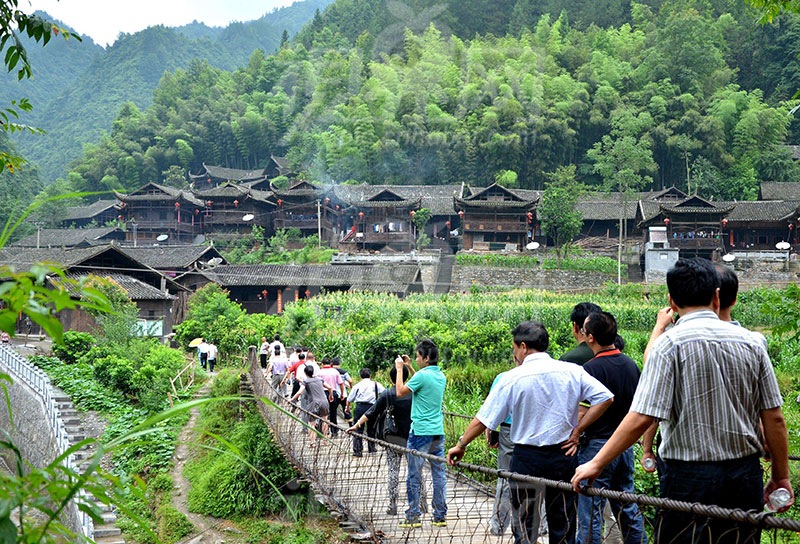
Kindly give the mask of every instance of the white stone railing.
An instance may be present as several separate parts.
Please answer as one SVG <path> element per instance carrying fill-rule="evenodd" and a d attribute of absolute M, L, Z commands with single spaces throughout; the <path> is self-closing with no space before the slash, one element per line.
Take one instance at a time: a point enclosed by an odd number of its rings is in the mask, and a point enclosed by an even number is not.
<path fill-rule="evenodd" d="M 15 382 L 24 384 L 33 391 L 43 408 L 47 418 L 47 422 L 54 440 L 56 451 L 54 458 L 61 455 L 70 448 L 69 436 L 60 414 L 51 383 L 47 374 L 7 346 L 0 344 L 0 369 L 9 374 Z M 70 517 L 77 521 L 78 527 L 72 528 L 82 536 L 91 540 L 94 533 L 93 521 L 89 515 L 79 510 L 73 500 L 70 506 Z M 77 472 L 78 468 L 74 454 L 70 454 L 63 462 L 66 467 Z M 81 494 L 85 496 L 85 492 L 81 489 Z"/>

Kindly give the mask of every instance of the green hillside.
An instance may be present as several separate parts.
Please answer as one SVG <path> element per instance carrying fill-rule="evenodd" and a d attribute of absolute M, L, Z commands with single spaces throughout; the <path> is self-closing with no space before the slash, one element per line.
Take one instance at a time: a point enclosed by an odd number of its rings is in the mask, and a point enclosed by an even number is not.
<path fill-rule="evenodd" d="M 30 81 L 17 82 L 11 74 L 0 79 L 0 96 L 29 97 L 35 109 L 25 121 L 45 129 L 49 135 L 42 137 L 23 136 L 16 141 L 21 153 L 40 166 L 42 178 L 47 182 L 65 176 L 68 164 L 80 156 L 83 144 L 99 141 L 102 133 L 108 131 L 122 104 L 129 101 L 144 109 L 151 103 L 153 92 L 164 72 L 187 66 L 195 58 L 206 60 L 214 66 L 228 70 L 244 65 L 257 47 L 271 53 L 277 49 L 284 29 L 293 35 L 312 17 L 317 9 L 323 9 L 331 0 L 305 0 L 269 13 L 258 20 L 232 24 L 225 28 L 213 29 L 198 23 L 174 29 L 156 26 L 134 34 L 124 34 L 111 46 L 104 50 L 86 37 L 83 42 L 54 40 L 44 48 L 28 43 L 35 77 Z"/>
<path fill-rule="evenodd" d="M 794 56 L 797 16 L 785 16 L 777 27 L 755 26 L 756 14 L 742 3 L 727 4 L 689 0 L 658 5 L 619 4 L 614 24 L 604 28 L 579 18 L 588 17 L 589 3 L 551 2 L 554 13 L 534 17 L 530 2 L 471 3 L 468 11 L 444 4 L 338 0 L 303 29 L 296 42 L 273 56 L 254 55 L 246 66 L 230 74 L 199 62 L 164 77 L 149 109 L 127 111 L 116 120 L 113 133 L 86 151 L 69 176 L 77 189 L 120 187 L 130 189 L 175 165 L 198 172 L 202 162 L 249 169 L 263 165 L 271 153 L 285 154 L 313 179 L 329 182 L 362 181 L 373 183 L 489 183 L 506 170 L 516 172 L 520 187 L 539 188 L 557 167 L 575 163 L 580 180 L 596 185 L 610 179 L 609 171 L 630 172 L 643 188 L 676 185 L 715 198 L 755 198 L 759 180 L 795 180 L 800 172 L 781 144 L 798 141 L 797 123 L 787 113 L 796 103 L 789 100 L 799 84 Z M 432 18 L 417 33 L 400 23 L 424 12 Z M 426 22 L 420 15 L 413 26 Z"/>

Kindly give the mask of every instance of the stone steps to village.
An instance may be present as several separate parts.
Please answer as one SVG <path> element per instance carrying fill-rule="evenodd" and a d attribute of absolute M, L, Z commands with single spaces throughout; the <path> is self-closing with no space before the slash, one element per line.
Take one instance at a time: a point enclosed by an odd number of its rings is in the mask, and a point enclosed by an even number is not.
<path fill-rule="evenodd" d="M 74 445 L 84 440 L 87 434 L 69 395 L 54 387 L 54 396 L 59 412 L 60 417 L 65 426 L 70 445 Z M 115 512 L 110 507 L 103 505 L 99 505 L 102 511 L 102 523 L 96 523 L 94 527 L 94 541 L 98 544 L 126 544 L 121 535 L 121 531 L 116 525 L 117 517 Z M 95 448 L 90 445 L 86 445 L 73 454 L 79 467 L 95 453 Z"/>

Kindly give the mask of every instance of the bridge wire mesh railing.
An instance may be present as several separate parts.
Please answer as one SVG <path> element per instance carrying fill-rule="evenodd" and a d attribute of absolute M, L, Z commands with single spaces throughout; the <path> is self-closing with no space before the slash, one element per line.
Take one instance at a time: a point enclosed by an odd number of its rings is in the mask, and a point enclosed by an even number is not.
<path fill-rule="evenodd" d="M 356 539 L 373 542 L 428 542 L 445 543 L 514 542 L 509 523 L 502 536 L 492 535 L 492 517 L 495 504 L 495 484 L 498 478 L 512 481 L 518 486 L 564 492 L 560 497 L 575 496 L 568 482 L 520 474 L 462 461 L 454 467 L 446 465 L 447 481 L 447 526 L 432 526 L 432 505 L 423 513 L 421 527 L 400 528 L 408 504 L 405 485 L 408 456 L 414 456 L 424 463 L 442 462 L 441 458 L 362 435 L 363 457 L 352 456 L 352 435 L 345 433 L 346 425 L 336 425 L 337 437 L 315 435 L 313 447 L 308 425 L 320 427 L 329 422 L 293 404 L 274 390 L 256 361 L 251 363 L 250 374 L 255 396 L 272 400 L 279 409 L 265 403 L 258 403 L 261 412 L 287 457 L 303 478 L 309 481 L 318 497 L 332 510 L 337 511 L 361 529 Z M 719 544 L 767 541 L 776 542 L 799 541 L 800 522 L 763 512 L 736 510 L 605 489 L 585 488 L 586 495 L 600 497 L 620 505 L 634 504 L 638 506 L 644 531 L 641 537 L 633 540 L 614 517 L 607 521 L 601 539 L 603 543 L 613 544 L 616 538 L 614 528 L 624 530 L 626 544 L 656 540 L 663 543 L 696 542 Z M 388 461 L 395 456 L 402 457 L 397 482 L 396 513 L 387 513 L 390 505 Z M 682 512 L 690 515 L 685 525 L 677 528 L 666 526 L 656 514 L 659 509 L 668 512 Z M 430 475 L 427 468 L 422 472 L 428 498 L 433 497 Z M 555 500 L 549 504 L 545 500 L 545 515 L 565 506 Z M 449 419 L 467 421 L 470 417 L 451 413 Z M 548 542 L 551 532 L 541 537 L 540 542 Z M 582 530 L 579 519 L 575 517 L 577 532 Z M 375 453 L 368 453 L 370 443 L 375 446 Z"/>

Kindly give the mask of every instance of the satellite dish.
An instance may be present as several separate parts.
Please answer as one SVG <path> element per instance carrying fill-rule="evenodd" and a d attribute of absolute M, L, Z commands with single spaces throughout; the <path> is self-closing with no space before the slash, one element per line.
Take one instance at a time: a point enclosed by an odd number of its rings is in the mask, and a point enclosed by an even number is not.
<path fill-rule="evenodd" d="M 215 257 L 211 259 L 210 259 L 207 264 L 212 267 L 216 266 L 222 263 L 223 259 L 219 257 Z"/>
<path fill-rule="evenodd" d="M 534 241 L 527 244 L 526 248 L 529 250 L 535 250 L 539 248 L 540 247 L 540 243 Z"/>
<path fill-rule="evenodd" d="M 732 262 L 736 259 L 735 255 L 729 253 L 729 254 L 724 255 L 722 258 L 722 260 L 728 263 Z"/>
<path fill-rule="evenodd" d="M 243 221 L 247 222 L 251 221 L 255 218 L 254 214 L 247 214 L 242 217 L 242 218 Z"/>
<path fill-rule="evenodd" d="M 168 240 L 169 236 L 166 234 L 161 234 L 155 239 L 159 242 L 162 242 Z"/>
<path fill-rule="evenodd" d="M 782 241 L 778 243 L 777 243 L 775 247 L 779 250 L 786 250 L 790 249 L 791 245 L 787 242 L 786 241 Z"/>

